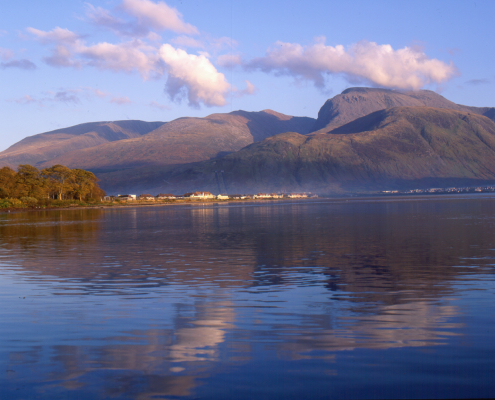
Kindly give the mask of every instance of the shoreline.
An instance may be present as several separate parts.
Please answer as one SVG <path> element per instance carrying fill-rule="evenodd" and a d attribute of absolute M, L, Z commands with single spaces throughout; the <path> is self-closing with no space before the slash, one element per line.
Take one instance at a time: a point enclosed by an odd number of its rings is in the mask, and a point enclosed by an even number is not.
<path fill-rule="evenodd" d="M 284 199 L 248 199 L 220 200 L 216 199 L 180 200 L 157 202 L 147 202 L 131 201 L 119 204 L 104 202 L 98 204 L 78 205 L 76 204 L 67 206 L 41 207 L 10 208 L 0 209 L 0 214 L 7 214 L 27 212 L 56 211 L 81 210 L 98 209 L 117 209 L 147 207 L 201 205 L 209 204 L 213 205 L 228 204 L 259 203 L 271 203 L 275 202 L 279 203 L 300 202 L 314 202 L 323 200 L 328 201 L 348 201 L 371 200 L 371 199 L 382 200 L 414 199 L 427 198 L 431 199 L 438 198 L 449 198 L 454 199 L 469 196 L 489 197 L 487 195 L 495 195 L 492 191 L 491 193 L 438 193 L 406 194 L 367 194 L 348 196 L 329 197 Z"/>
<path fill-rule="evenodd" d="M 168 206 L 189 205 L 216 204 L 239 203 L 265 202 L 284 201 L 300 201 L 317 200 L 322 198 L 315 199 L 303 198 L 299 198 L 295 199 L 250 199 L 220 200 L 216 199 L 180 200 L 158 202 L 148 201 L 150 202 L 131 201 L 119 204 L 104 202 L 98 204 L 78 205 L 45 207 L 6 208 L 4 209 L 0 209 L 0 214 L 5 213 L 34 212 L 47 211 L 75 210 L 86 209 L 116 209 L 138 207 Z"/>

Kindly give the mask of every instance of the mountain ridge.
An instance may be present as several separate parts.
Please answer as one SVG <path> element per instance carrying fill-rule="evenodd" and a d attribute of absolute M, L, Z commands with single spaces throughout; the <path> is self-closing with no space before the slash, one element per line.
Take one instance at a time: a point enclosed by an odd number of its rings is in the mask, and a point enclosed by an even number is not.
<path fill-rule="evenodd" d="M 225 185 L 229 193 L 251 193 L 261 191 L 310 191 L 322 193 L 343 193 L 355 191 L 366 191 L 389 187 L 413 188 L 422 182 L 454 183 L 459 182 L 495 182 L 495 122 L 481 115 L 452 110 L 424 107 L 397 107 L 379 111 L 336 129 L 332 133 L 307 136 L 292 132 L 283 133 L 252 144 L 237 152 L 215 160 L 186 165 L 174 166 L 154 173 L 155 178 L 145 183 L 150 188 L 155 184 L 154 189 L 180 192 L 186 190 L 205 190 L 219 192 L 215 171 L 224 170 Z M 111 187 L 111 181 L 118 183 L 118 172 L 101 178 Z M 144 182 L 146 173 L 139 178 Z"/>

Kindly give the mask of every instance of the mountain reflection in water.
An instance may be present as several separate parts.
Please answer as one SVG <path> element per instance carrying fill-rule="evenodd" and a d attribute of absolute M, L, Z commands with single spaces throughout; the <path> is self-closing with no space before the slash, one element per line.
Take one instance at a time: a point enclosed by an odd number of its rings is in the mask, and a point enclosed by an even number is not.
<path fill-rule="evenodd" d="M 4 373 L 0 373 L 0 398 L 114 398 L 199 397 L 205 398 L 370 397 L 436 397 L 454 397 L 493 392 L 494 346 L 487 330 L 480 329 L 494 322 L 486 309 L 494 300 L 493 271 L 495 256 L 495 198 L 487 196 L 412 198 L 211 204 L 141 208 L 101 209 L 0 214 L 0 358 Z"/>

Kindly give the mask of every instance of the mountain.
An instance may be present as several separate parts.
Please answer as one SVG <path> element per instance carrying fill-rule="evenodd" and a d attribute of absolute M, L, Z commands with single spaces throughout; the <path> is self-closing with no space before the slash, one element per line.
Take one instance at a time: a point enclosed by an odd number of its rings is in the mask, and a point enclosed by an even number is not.
<path fill-rule="evenodd" d="M 404 188 L 427 187 L 440 185 L 495 183 L 495 122 L 484 116 L 467 112 L 427 107 L 395 107 L 375 112 L 334 129 L 330 133 L 307 136 L 292 132 L 282 133 L 246 147 L 237 152 L 215 160 L 151 171 L 145 169 L 137 170 L 135 175 L 128 177 L 128 188 L 146 187 L 150 190 L 184 192 L 190 190 L 207 190 L 218 193 L 223 185 L 228 193 L 249 193 L 261 191 L 310 191 L 322 193 L 338 193 L 360 190 L 374 190 L 390 187 Z M 109 188 L 126 189 L 118 186 L 119 176 L 115 173 L 101 177 Z"/>
<path fill-rule="evenodd" d="M 140 121 L 134 121 L 126 125 L 124 121 L 112 123 L 90 123 L 26 138 L 0 154 L 0 164 L 16 165 L 23 163 L 29 163 L 41 168 L 57 164 L 87 169 L 97 172 L 125 169 L 148 165 L 158 165 L 179 164 L 207 160 L 229 152 L 236 151 L 252 143 L 285 131 L 294 131 L 304 134 L 308 132 L 315 120 L 307 117 L 292 117 L 270 110 L 258 112 L 237 111 L 227 114 L 213 114 L 204 118 L 180 118 L 167 123 L 147 123 Z"/>
<path fill-rule="evenodd" d="M 28 137 L 16 143 L 4 151 L 0 152 L 0 166 L 8 166 L 15 168 L 20 164 L 38 165 L 42 163 L 50 163 L 48 161 L 68 152 L 126 139 L 139 137 L 148 133 L 163 125 L 165 122 L 147 122 L 132 120 L 126 121 L 100 122 L 85 123 L 70 127 L 47 132 Z"/>
<path fill-rule="evenodd" d="M 237 111 L 223 114 L 213 114 L 203 118 L 181 118 L 168 122 L 116 121 L 83 124 L 26 138 L 0 153 L 0 167 L 28 163 L 42 168 L 57 164 L 91 170 L 101 179 L 101 187 L 108 192 L 183 192 L 203 189 L 215 192 L 295 191 L 310 190 L 325 193 L 412 187 L 452 186 L 464 183 L 493 182 L 495 163 L 493 142 L 495 108 L 472 107 L 456 104 L 431 91 L 406 92 L 372 88 L 350 88 L 325 102 L 318 114 L 318 119 L 288 116 L 271 110 L 256 112 Z"/>
<path fill-rule="evenodd" d="M 405 92 L 396 91 L 388 89 L 368 88 L 350 88 L 345 90 L 340 94 L 326 101 L 319 111 L 317 120 L 311 130 L 312 133 L 326 133 L 357 118 L 359 118 L 379 110 L 395 107 L 408 106 L 416 107 L 420 106 L 449 109 L 485 115 L 491 119 L 495 119 L 495 109 L 487 107 L 471 107 L 456 104 L 446 99 L 442 96 L 434 92 L 426 90 Z"/>

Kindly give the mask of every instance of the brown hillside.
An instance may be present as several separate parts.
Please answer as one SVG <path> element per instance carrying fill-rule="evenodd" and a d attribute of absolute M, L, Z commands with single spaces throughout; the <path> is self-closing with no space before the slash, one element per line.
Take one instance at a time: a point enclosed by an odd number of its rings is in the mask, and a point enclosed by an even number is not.
<path fill-rule="evenodd" d="M 207 160 L 223 154 L 236 151 L 252 143 L 286 131 L 296 131 L 303 134 L 307 133 L 314 122 L 312 118 L 288 116 L 269 110 L 258 112 L 237 111 L 227 114 L 213 114 L 204 118 L 180 118 L 163 125 L 148 134 L 143 136 L 70 152 L 45 162 L 41 166 L 59 164 L 92 170 L 97 172 L 149 165 L 162 165 L 187 163 Z"/>
<path fill-rule="evenodd" d="M 164 122 L 147 122 L 131 120 L 127 121 L 101 122 L 87 123 L 43 133 L 28 137 L 22 140 L 0 153 L 0 166 L 8 165 L 14 167 L 20 164 L 27 164 L 36 165 L 47 161 L 71 151 L 92 147 L 107 143 L 126 139 L 139 137 L 148 133 L 164 124 Z"/>

